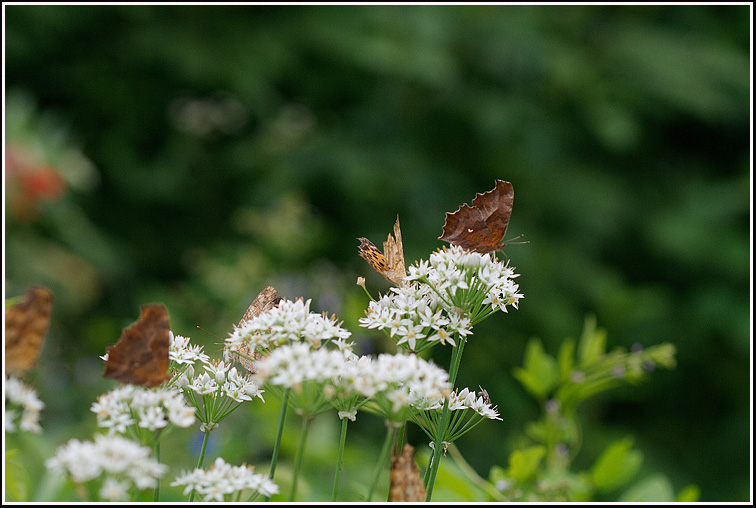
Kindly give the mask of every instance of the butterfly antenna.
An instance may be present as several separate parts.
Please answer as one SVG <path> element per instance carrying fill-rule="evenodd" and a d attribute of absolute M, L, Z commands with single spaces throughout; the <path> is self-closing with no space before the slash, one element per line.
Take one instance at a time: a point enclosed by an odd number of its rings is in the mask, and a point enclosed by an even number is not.
<path fill-rule="evenodd" d="M 513 238 L 509 240 L 505 240 L 503 243 L 507 245 L 522 244 L 527 244 L 531 242 L 529 240 L 516 242 L 515 242 L 511 240 L 516 240 L 520 238 L 524 237 L 524 234 L 520 234 L 520 235 Z"/>
<path fill-rule="evenodd" d="M 197 324 L 197 328 L 215 337 L 220 340 L 220 337 L 219 337 L 215 334 L 205 329 L 198 325 Z"/>

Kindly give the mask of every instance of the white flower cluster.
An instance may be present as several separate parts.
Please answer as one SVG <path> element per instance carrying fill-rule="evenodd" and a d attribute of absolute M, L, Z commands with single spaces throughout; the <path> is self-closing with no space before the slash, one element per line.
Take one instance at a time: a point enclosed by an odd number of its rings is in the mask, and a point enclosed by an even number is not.
<path fill-rule="evenodd" d="M 338 345 L 340 349 L 348 349 L 349 345 L 344 342 L 352 333 L 341 327 L 335 319 L 324 315 L 310 312 L 311 300 L 298 299 L 295 301 L 283 300 L 275 307 L 245 322 L 241 326 L 234 329 L 226 340 L 226 348 L 231 351 L 238 351 L 240 344 L 247 342 L 251 351 L 268 351 L 284 343 L 297 342 L 306 342 L 314 347 L 320 347 L 325 341 L 332 341 Z"/>
<path fill-rule="evenodd" d="M 149 431 L 156 431 L 165 427 L 170 423 L 180 427 L 188 427 L 195 422 L 195 408 L 186 405 L 184 399 L 177 390 L 164 388 L 150 389 L 130 384 L 126 384 L 98 397 L 97 401 L 91 406 L 91 411 L 96 414 L 99 427 L 108 428 L 109 435 L 125 433 L 128 427 L 134 424 Z"/>
<path fill-rule="evenodd" d="M 453 411 L 471 409 L 481 416 L 490 419 L 501 420 L 496 406 L 493 406 L 487 395 L 482 392 L 476 396 L 476 391 L 470 391 L 467 387 L 462 390 L 452 392 L 449 396 L 449 409 Z M 439 402 L 436 406 L 428 409 L 442 409 L 442 402 Z"/>
<path fill-rule="evenodd" d="M 491 304 L 491 310 L 500 310 L 506 312 L 508 304 L 518 309 L 518 300 L 524 296 L 518 292 L 519 287 L 512 279 L 518 277 L 513 268 L 497 259 L 490 253 L 483 254 L 454 245 L 437 250 L 431 254 L 428 261 L 421 261 L 409 267 L 407 280 L 419 280 L 429 284 L 447 305 L 464 309 L 477 305 L 480 294 L 485 295 L 482 304 Z"/>
<path fill-rule="evenodd" d="M 371 301 L 364 317 L 359 320 L 361 326 L 372 329 L 386 330 L 397 345 L 402 345 L 410 351 L 419 352 L 437 343 L 456 345 L 452 336 L 455 332 L 462 336 L 472 333 L 470 319 L 463 316 L 457 309 L 447 306 L 428 285 L 416 283 L 391 288 L 391 292 L 384 294 L 378 301 Z"/>
<path fill-rule="evenodd" d="M 171 487 L 185 485 L 184 495 L 188 494 L 193 490 L 202 496 L 202 501 L 231 501 L 230 496 L 235 494 L 239 495 L 245 490 L 249 491 L 250 496 L 260 494 L 268 497 L 279 492 L 278 486 L 264 474 L 254 474 L 254 466 L 233 466 L 225 462 L 222 458 L 218 457 L 213 464 L 207 471 L 199 469 L 183 474 L 171 483 Z"/>
<path fill-rule="evenodd" d="M 36 391 L 14 376 L 7 376 L 5 380 L 5 431 L 11 433 L 15 432 L 17 428 L 16 420 L 19 419 L 18 427 L 23 431 L 38 433 L 42 431 L 39 421 L 40 412 L 44 408 L 44 404 L 38 397 Z"/>
<path fill-rule="evenodd" d="M 261 384 L 266 382 L 288 388 L 299 387 L 304 381 L 326 382 L 330 381 L 337 384 L 348 358 L 357 358 L 354 354 L 349 351 L 333 350 L 324 348 L 314 349 L 307 343 L 293 343 L 278 347 L 267 356 L 258 361 L 255 379 Z"/>
<path fill-rule="evenodd" d="M 195 344 L 190 344 L 190 338 L 179 335 L 174 335 L 172 331 L 169 332 L 170 338 L 169 357 L 170 361 L 180 364 L 187 364 L 192 365 L 197 361 L 208 363 L 209 359 L 208 355 L 204 354 L 202 346 Z"/>
<path fill-rule="evenodd" d="M 378 410 L 391 420 L 404 421 L 410 413 L 420 409 L 425 401 L 441 399 L 451 391 L 452 387 L 446 371 L 432 363 L 422 359 L 413 354 L 401 355 L 381 354 L 371 362 L 369 370 L 358 378 L 355 388 L 363 395 L 372 399 Z"/>
<path fill-rule="evenodd" d="M 257 397 L 264 401 L 262 396 L 263 392 L 249 375 L 241 375 L 233 365 L 220 360 L 209 364 L 203 364 L 204 372 L 196 375 L 192 366 L 179 376 L 178 387 L 186 393 L 188 389 L 201 395 L 217 394 L 226 396 L 237 402 L 249 401 Z"/>
<path fill-rule="evenodd" d="M 359 357 L 348 351 L 313 349 L 305 342 L 281 346 L 259 361 L 256 379 L 260 382 L 299 390 L 308 380 L 317 383 L 328 401 L 338 406 L 337 397 L 344 399 L 357 395 L 365 399 L 373 399 L 375 409 L 393 419 L 406 410 L 413 411 L 412 407 L 417 402 L 430 399 L 434 401 L 441 400 L 452 390 L 447 371 L 412 354 L 404 355 L 383 354 L 374 359 L 368 356 Z M 352 410 L 346 409 L 341 411 L 340 417 L 355 418 Z M 352 403 L 356 405 L 357 401 L 352 398 Z"/>
<path fill-rule="evenodd" d="M 507 306 L 518 307 L 519 299 L 523 297 L 513 279 L 518 276 L 512 268 L 496 259 L 491 253 L 483 254 L 452 245 L 438 250 L 431 254 L 428 261 L 422 260 L 409 267 L 405 283 L 396 287 L 376 301 L 371 301 L 364 317 L 359 320 L 361 326 L 372 329 L 386 330 L 397 344 L 413 352 L 420 352 L 438 343 L 456 345 L 453 335 L 464 337 L 472 333 L 472 326 L 497 310 L 507 311 Z"/>
<path fill-rule="evenodd" d="M 161 477 L 169 468 L 150 457 L 150 448 L 120 436 L 107 436 L 97 434 L 94 438 L 94 442 L 72 439 L 66 444 L 58 448 L 55 455 L 45 461 L 46 467 L 55 474 L 68 475 L 75 483 L 84 483 L 106 475 L 99 495 L 108 500 L 123 500 L 132 485 L 141 490 L 154 487 L 156 478 Z"/>

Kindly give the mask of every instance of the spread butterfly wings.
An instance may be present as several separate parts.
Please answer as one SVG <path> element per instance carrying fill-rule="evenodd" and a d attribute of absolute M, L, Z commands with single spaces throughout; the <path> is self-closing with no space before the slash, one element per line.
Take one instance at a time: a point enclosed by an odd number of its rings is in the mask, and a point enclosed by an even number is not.
<path fill-rule="evenodd" d="M 386 241 L 383 244 L 384 251 L 383 253 L 369 240 L 363 237 L 357 239 L 361 242 L 359 249 L 359 255 L 365 259 L 374 269 L 383 275 L 386 279 L 395 284 L 401 284 L 406 274 L 402 240 L 398 216 L 393 229 L 394 237 L 389 234 Z"/>
<path fill-rule="evenodd" d="M 52 307 L 52 293 L 49 289 L 39 286 L 33 286 L 27 293 L 22 301 L 7 308 L 5 312 L 5 364 L 6 372 L 13 374 L 20 374 L 33 367 L 39 354 L 49 324 Z"/>
<path fill-rule="evenodd" d="M 497 180 L 494 189 L 485 193 L 477 193 L 472 202 L 472 206 L 464 204 L 454 213 L 447 212 L 443 232 L 439 239 L 477 252 L 486 253 L 502 249 L 505 245 L 500 243 L 504 236 L 511 216 L 514 192 L 511 183 L 503 180 Z"/>
<path fill-rule="evenodd" d="M 169 372 L 170 326 L 168 312 L 165 306 L 160 304 L 141 306 L 141 314 L 139 320 L 125 329 L 116 344 L 107 347 L 107 359 L 105 365 L 104 377 L 114 379 L 120 382 L 150 387 L 156 386 L 171 378 Z"/>

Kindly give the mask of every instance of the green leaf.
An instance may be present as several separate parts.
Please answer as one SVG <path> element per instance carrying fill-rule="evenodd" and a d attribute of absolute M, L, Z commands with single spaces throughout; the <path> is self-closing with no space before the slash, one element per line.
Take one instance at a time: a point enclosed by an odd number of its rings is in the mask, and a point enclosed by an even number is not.
<path fill-rule="evenodd" d="M 623 502 L 673 502 L 675 501 L 673 488 L 669 480 L 662 474 L 655 474 L 645 479 L 631 487 L 622 495 L 618 501 Z"/>
<path fill-rule="evenodd" d="M 524 362 L 524 369 L 518 368 L 513 368 L 513 376 L 520 381 L 529 392 L 540 399 L 546 398 L 552 389 L 556 386 L 558 379 L 558 370 L 555 359 L 544 352 L 540 340 L 536 338 L 532 338 L 528 343 L 525 354 Z"/>
<path fill-rule="evenodd" d="M 578 346 L 578 357 L 580 368 L 585 368 L 599 361 L 605 352 L 607 335 L 606 330 L 596 328 L 596 318 L 592 314 L 585 317 L 584 328 Z"/>
<path fill-rule="evenodd" d="M 8 501 L 25 502 L 29 500 L 29 493 L 30 479 L 28 473 L 22 465 L 16 459 L 19 450 L 6 450 L 5 457 L 5 490 Z"/>
<path fill-rule="evenodd" d="M 596 462 L 591 471 L 591 479 L 596 489 L 600 491 L 611 491 L 621 486 L 631 479 L 637 472 L 643 460 L 642 452 L 632 449 L 633 439 L 629 437 L 610 444 Z"/>
<path fill-rule="evenodd" d="M 518 482 L 525 482 L 535 474 L 539 466 L 541 459 L 546 455 L 546 447 L 540 445 L 536 445 L 522 450 L 516 450 L 509 456 L 509 468 L 507 474 Z"/>
<path fill-rule="evenodd" d="M 575 339 L 571 338 L 567 338 L 561 345 L 557 358 L 560 379 L 563 381 L 568 379 L 574 367 L 574 358 L 576 343 Z"/>
<path fill-rule="evenodd" d="M 502 467 L 497 465 L 493 465 L 489 472 L 489 480 L 493 485 L 500 481 L 506 481 L 510 480 L 509 476 L 507 475 L 507 471 Z"/>

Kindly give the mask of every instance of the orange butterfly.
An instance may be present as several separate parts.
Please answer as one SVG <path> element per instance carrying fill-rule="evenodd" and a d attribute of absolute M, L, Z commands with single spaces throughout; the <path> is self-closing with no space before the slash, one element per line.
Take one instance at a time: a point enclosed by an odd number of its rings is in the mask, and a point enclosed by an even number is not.
<path fill-rule="evenodd" d="M 386 241 L 383 244 L 384 251 L 383 253 L 369 240 L 363 237 L 357 238 L 361 243 L 359 247 L 359 255 L 365 259 L 374 269 L 380 273 L 388 280 L 397 285 L 401 285 L 405 276 L 406 278 L 406 273 L 401 234 L 398 215 L 393 229 L 394 237 L 389 234 Z"/>

